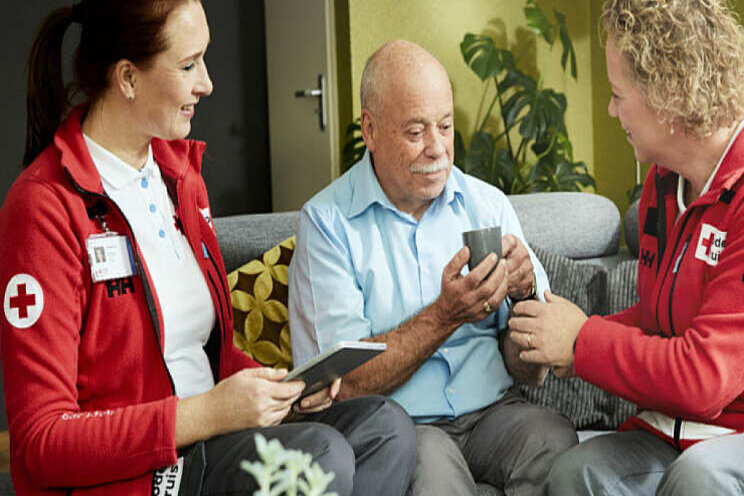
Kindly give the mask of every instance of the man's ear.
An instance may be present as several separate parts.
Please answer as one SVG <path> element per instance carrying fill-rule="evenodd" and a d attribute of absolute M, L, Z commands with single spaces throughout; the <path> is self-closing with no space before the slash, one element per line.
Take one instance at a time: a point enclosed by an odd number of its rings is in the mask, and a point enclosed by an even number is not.
<path fill-rule="evenodd" d="M 367 109 L 363 109 L 361 113 L 360 123 L 362 136 L 366 146 L 370 153 L 374 153 L 376 146 L 376 141 L 378 129 L 377 123 L 375 120 L 375 116 Z"/>
<path fill-rule="evenodd" d="M 136 95 L 137 69 L 133 63 L 126 59 L 122 59 L 115 64 L 112 73 L 112 82 L 114 87 L 118 89 L 121 94 L 128 100 L 134 100 Z"/>

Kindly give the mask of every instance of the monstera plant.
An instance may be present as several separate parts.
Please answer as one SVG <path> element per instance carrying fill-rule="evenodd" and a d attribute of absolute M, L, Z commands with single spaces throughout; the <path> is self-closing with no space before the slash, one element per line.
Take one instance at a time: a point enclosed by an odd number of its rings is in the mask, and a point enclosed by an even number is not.
<path fill-rule="evenodd" d="M 510 50 L 498 47 L 491 36 L 467 33 L 459 46 L 465 62 L 483 82 L 483 96 L 470 143 L 467 147 L 460 131 L 455 134 L 455 162 L 461 169 L 498 187 L 508 194 L 542 191 L 577 191 L 587 187 L 597 187 L 584 162 L 574 162 L 572 147 L 565 124 L 566 96 L 544 86 L 543 78 L 536 79 L 520 69 L 519 59 Z M 577 78 L 576 58 L 563 13 L 553 10 L 555 22 L 551 22 L 534 0 L 526 0 L 524 10 L 527 27 L 535 38 L 548 44 L 551 50 L 559 40 L 562 47 L 561 62 L 564 72 L 568 65 L 572 77 Z M 365 150 L 358 119 L 347 127 L 342 169 L 347 169 L 362 157 Z M 499 128 L 496 136 L 490 131 Z"/>
<path fill-rule="evenodd" d="M 578 191 L 585 187 L 597 187 L 584 162 L 574 162 L 572 147 L 565 124 L 566 96 L 544 86 L 543 76 L 537 79 L 519 69 L 519 61 L 512 51 L 498 47 L 491 36 L 467 33 L 460 45 L 461 52 L 466 63 L 483 82 L 483 101 L 488 103 L 487 110 L 476 115 L 476 127 L 467 148 L 459 131 L 455 138 L 455 163 L 467 172 L 497 186 L 508 194 L 542 191 Z M 555 23 L 551 22 L 534 0 L 526 0 L 524 10 L 527 26 L 536 38 L 548 44 L 551 50 L 559 40 L 562 47 L 561 65 L 564 71 L 568 65 L 573 79 L 577 77 L 576 57 L 563 14 L 554 10 Z M 500 132 L 494 136 L 488 129 L 499 128 Z"/>

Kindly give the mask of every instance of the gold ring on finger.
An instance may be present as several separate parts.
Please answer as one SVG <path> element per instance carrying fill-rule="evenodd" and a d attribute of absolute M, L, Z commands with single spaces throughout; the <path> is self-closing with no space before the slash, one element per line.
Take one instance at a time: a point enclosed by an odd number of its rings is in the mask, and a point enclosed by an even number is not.
<path fill-rule="evenodd" d="M 483 310 L 487 313 L 491 313 L 493 310 L 490 305 L 488 301 L 486 299 L 483 304 Z"/>
<path fill-rule="evenodd" d="M 527 344 L 529 349 L 533 349 L 532 342 L 532 334 L 528 334 L 527 339 Z"/>

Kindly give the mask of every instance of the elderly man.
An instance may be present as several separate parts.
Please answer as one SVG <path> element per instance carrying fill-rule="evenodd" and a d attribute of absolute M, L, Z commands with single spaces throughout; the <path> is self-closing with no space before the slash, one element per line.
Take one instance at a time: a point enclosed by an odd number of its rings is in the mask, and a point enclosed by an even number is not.
<path fill-rule="evenodd" d="M 297 245 L 290 269 L 290 317 L 295 364 L 300 364 L 344 339 L 387 342 L 388 351 L 344 377 L 340 397 L 387 393 L 401 404 L 417 423 L 419 461 L 412 486 L 413 494 L 474 495 L 477 481 L 487 482 L 510 494 L 537 495 L 556 455 L 577 443 L 575 431 L 566 419 L 550 411 L 527 403 L 521 398 L 512 378 L 539 384 L 548 369 L 519 362 L 517 345 L 507 337 L 508 298 L 517 300 L 534 297 L 549 287 L 544 270 L 524 242 L 519 222 L 509 202 L 499 190 L 453 168 L 453 95 L 444 66 L 421 47 L 406 41 L 393 41 L 382 46 L 367 62 L 362 79 L 362 132 L 369 153 L 344 175 L 309 201 L 302 209 Z M 470 272 L 464 270 L 470 255 L 462 240 L 462 231 L 499 225 L 503 234 L 503 259 L 492 254 Z"/>

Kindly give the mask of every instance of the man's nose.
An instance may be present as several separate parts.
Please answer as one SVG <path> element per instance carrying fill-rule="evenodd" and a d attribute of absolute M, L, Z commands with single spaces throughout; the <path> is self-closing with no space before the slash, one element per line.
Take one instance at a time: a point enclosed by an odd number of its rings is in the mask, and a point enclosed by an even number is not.
<path fill-rule="evenodd" d="M 437 129 L 426 132 L 425 145 L 425 152 L 427 156 L 434 158 L 438 158 L 442 156 L 446 151 L 445 142 L 444 144 L 445 137 L 440 135 Z"/>

